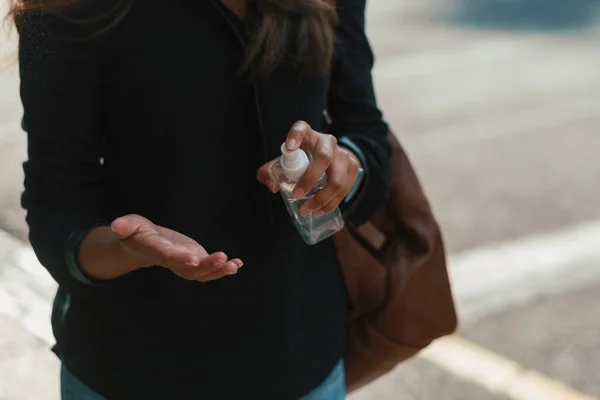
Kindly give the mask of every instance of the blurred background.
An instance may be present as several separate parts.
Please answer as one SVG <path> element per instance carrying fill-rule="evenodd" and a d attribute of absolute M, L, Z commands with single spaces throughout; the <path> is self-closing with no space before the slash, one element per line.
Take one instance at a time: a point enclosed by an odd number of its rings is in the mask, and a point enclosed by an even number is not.
<path fill-rule="evenodd" d="M 381 108 L 414 162 L 441 223 L 449 252 L 450 270 L 462 323 L 457 335 L 441 340 L 373 385 L 350 397 L 355 400 L 502 400 L 587 400 L 600 397 L 600 130 L 600 0 L 372 0 L 368 2 L 368 32 L 377 57 L 375 77 Z M 26 245 L 26 228 L 18 201 L 22 183 L 21 163 L 26 156 L 25 136 L 18 125 L 22 112 L 18 95 L 17 66 L 14 62 L 16 37 L 0 37 L 0 59 L 4 67 L 0 73 L 0 400 L 58 400 L 58 362 L 50 352 L 49 305 L 55 286 Z"/>

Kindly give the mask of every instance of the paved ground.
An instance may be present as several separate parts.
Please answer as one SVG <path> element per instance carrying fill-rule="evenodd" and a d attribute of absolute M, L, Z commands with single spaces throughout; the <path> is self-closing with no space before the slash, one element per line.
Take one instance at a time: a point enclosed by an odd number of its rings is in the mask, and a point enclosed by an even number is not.
<path fill-rule="evenodd" d="M 536 369 L 549 377 L 560 380 L 583 392 L 600 395 L 600 372 L 597 367 L 599 359 L 600 337 L 598 331 L 600 316 L 597 306 L 600 302 L 600 291 L 597 283 L 572 290 L 559 295 L 544 296 L 524 306 L 504 311 L 464 325 L 461 333 L 465 338 L 512 358 L 524 367 Z M 490 337 L 494 337 L 495 341 L 489 341 Z"/>
<path fill-rule="evenodd" d="M 0 381 L 0 400 L 53 400 L 59 398 L 58 394 L 57 375 L 58 364 L 53 354 L 48 351 L 48 345 L 23 328 L 17 319 L 0 316 L 0 325 L 2 329 L 0 344 L 0 370 L 2 374 Z"/>
<path fill-rule="evenodd" d="M 498 0 L 411 1 L 385 0 L 370 2 L 368 28 L 377 55 L 376 80 L 379 97 L 386 116 L 413 157 L 442 223 L 451 255 L 451 266 L 463 322 L 458 336 L 487 350 L 466 351 L 460 343 L 452 342 L 404 365 L 363 392 L 354 395 L 352 400 L 457 399 L 580 400 L 600 396 L 600 337 L 597 333 L 600 320 L 596 304 L 600 303 L 600 222 L 600 158 L 596 155 L 600 145 L 600 26 L 594 18 L 599 3 L 593 0 L 518 0 L 509 2 Z M 58 364 L 43 341 L 30 333 L 49 338 L 45 317 L 52 288 L 44 275 L 25 273 L 15 265 L 35 265 L 23 259 L 28 252 L 5 252 L 0 246 L 0 399 L 57 399 Z M 18 126 L 20 107 L 16 97 L 17 83 L 14 66 L 0 75 L 0 227 L 23 239 L 27 236 L 17 198 L 22 179 L 19 163 L 25 158 L 24 137 Z M 501 382 L 492 374 L 510 363 L 515 371 Z M 540 391 L 518 391 L 528 384 Z M 532 370 L 537 371 L 536 385 L 531 384 Z M 9 45 L 1 51 L 9 55 Z"/>

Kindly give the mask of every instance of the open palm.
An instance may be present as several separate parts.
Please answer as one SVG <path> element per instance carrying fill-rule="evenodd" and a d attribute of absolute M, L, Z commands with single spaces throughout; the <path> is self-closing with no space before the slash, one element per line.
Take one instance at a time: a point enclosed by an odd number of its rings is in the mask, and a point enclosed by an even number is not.
<path fill-rule="evenodd" d="M 222 252 L 210 254 L 199 244 L 189 237 L 166 227 L 158 226 L 142 216 L 131 214 L 116 219 L 111 226 L 112 230 L 119 239 L 124 250 L 133 255 L 145 266 L 158 265 L 169 269 L 184 279 L 205 282 L 217 279 L 227 275 L 235 274 L 243 264 L 240 259 L 227 260 L 227 255 Z"/>

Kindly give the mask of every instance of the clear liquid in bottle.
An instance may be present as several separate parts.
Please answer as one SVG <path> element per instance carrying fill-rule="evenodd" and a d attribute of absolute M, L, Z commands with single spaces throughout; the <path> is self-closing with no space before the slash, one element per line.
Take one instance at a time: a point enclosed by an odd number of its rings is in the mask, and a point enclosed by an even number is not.
<path fill-rule="evenodd" d="M 337 207 L 332 211 L 326 214 L 319 216 L 314 216 L 312 213 L 303 217 L 300 213 L 300 207 L 318 193 L 327 184 L 327 178 L 324 173 L 315 186 L 301 199 L 295 199 L 292 194 L 298 181 L 307 168 L 310 161 L 304 151 L 300 149 L 290 152 L 286 150 L 285 143 L 282 146 L 282 158 L 273 164 L 272 171 L 273 175 L 279 181 L 281 195 L 298 231 L 305 242 L 310 245 L 315 244 L 327 238 L 340 231 L 344 226 L 344 221 L 340 211 Z"/>

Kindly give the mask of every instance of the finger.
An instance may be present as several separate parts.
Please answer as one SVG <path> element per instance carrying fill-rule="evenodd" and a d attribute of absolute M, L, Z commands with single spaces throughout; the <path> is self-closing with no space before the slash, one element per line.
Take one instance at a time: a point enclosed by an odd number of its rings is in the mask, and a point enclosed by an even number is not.
<path fill-rule="evenodd" d="M 216 279 L 216 278 L 227 275 L 231 275 L 237 273 L 238 267 L 236 264 L 231 261 L 226 261 L 225 261 L 207 265 L 203 269 L 199 269 L 194 273 L 192 275 L 193 279 L 203 282 Z"/>
<path fill-rule="evenodd" d="M 347 167 L 339 162 L 331 166 L 327 172 L 327 184 L 311 199 L 301 206 L 300 211 L 301 215 L 305 216 L 313 212 L 322 208 L 336 197 L 340 195 L 343 197 L 350 189 L 346 175 Z"/>
<path fill-rule="evenodd" d="M 339 206 L 344 199 L 346 195 L 341 192 L 340 192 L 329 202 L 320 209 L 315 211 L 314 214 L 315 217 L 319 217 L 331 212 L 335 210 L 335 208 Z"/>
<path fill-rule="evenodd" d="M 337 140 L 331 135 L 319 135 L 318 142 L 312 151 L 313 159 L 306 171 L 297 184 L 293 193 L 294 198 L 299 199 L 303 197 L 307 193 L 315 186 L 323 174 L 330 168 L 337 148 Z"/>
<path fill-rule="evenodd" d="M 184 248 L 173 247 L 165 250 L 160 253 L 159 257 L 163 260 L 161 265 L 165 266 L 170 268 L 175 266 L 182 267 L 196 267 L 201 263 L 202 257 L 195 254 L 189 250 Z"/>
<path fill-rule="evenodd" d="M 147 228 L 154 225 L 146 218 L 134 214 L 130 214 L 118 218 L 113 221 L 111 225 L 111 229 L 114 233 L 117 238 L 121 240 L 126 239 L 139 232 L 145 227 Z"/>
<path fill-rule="evenodd" d="M 197 249 L 191 249 L 187 247 L 175 245 L 169 240 L 159 235 L 157 235 L 144 240 L 143 244 L 151 254 L 160 261 L 160 265 L 168 267 L 177 266 L 184 266 L 193 267 L 198 266 L 203 259 L 207 257 L 207 253 L 199 244 Z"/>
<path fill-rule="evenodd" d="M 309 124 L 304 121 L 297 121 L 292 127 L 288 133 L 286 140 L 286 146 L 289 151 L 295 150 L 301 147 L 304 149 L 312 150 L 315 146 L 318 140 L 317 133 L 313 131 Z"/>
<path fill-rule="evenodd" d="M 349 164 L 348 163 L 347 171 L 345 175 L 345 184 L 342 185 L 343 189 L 338 192 L 329 202 L 324 205 L 319 209 L 315 209 L 314 215 L 317 217 L 321 216 L 332 211 L 339 206 L 349 192 L 356 181 L 358 176 L 359 168 L 359 163 L 352 158 Z"/>
<path fill-rule="evenodd" d="M 196 279 L 202 282 L 207 282 L 222 278 L 226 276 L 235 275 L 239 269 L 238 265 L 232 261 L 224 263 L 214 269 L 211 273 Z"/>
<path fill-rule="evenodd" d="M 195 279 L 205 282 L 212 280 L 214 280 L 227 275 L 232 275 L 236 274 L 239 269 L 243 266 L 243 262 L 238 258 L 225 262 L 221 263 L 215 266 L 212 271 L 204 275 L 198 277 Z"/>
<path fill-rule="evenodd" d="M 196 270 L 202 270 L 208 268 L 217 266 L 227 261 L 227 255 L 222 252 L 217 252 L 209 255 L 202 247 L 202 252 L 194 251 L 195 256 L 197 257 L 198 261 L 194 263 L 187 263 L 186 266 L 194 268 Z"/>
<path fill-rule="evenodd" d="M 200 277 L 206 276 L 213 272 L 218 267 L 227 262 L 227 258 L 225 254 L 221 252 L 217 252 L 207 256 L 201 259 L 197 265 L 184 265 L 177 263 L 173 263 L 165 266 L 181 277 L 188 280 L 196 280 Z"/>
<path fill-rule="evenodd" d="M 157 233 L 152 232 L 147 234 L 141 233 L 127 240 L 137 242 L 137 249 L 146 253 L 156 260 L 157 264 L 168 267 L 179 265 L 195 266 L 199 265 L 200 261 L 208 256 L 203 247 L 197 244 L 191 249 L 189 245 L 185 246 L 176 245 L 170 240 L 164 236 Z"/>
<path fill-rule="evenodd" d="M 196 277 L 203 274 L 207 274 L 210 270 L 215 268 L 224 263 L 227 262 L 227 255 L 222 252 L 218 252 L 207 256 L 201 259 L 197 265 L 193 267 L 193 271 L 195 271 Z"/>
<path fill-rule="evenodd" d="M 258 181 L 267 187 L 272 193 L 276 193 L 279 189 L 279 186 L 277 182 L 272 173 L 273 164 L 278 160 L 276 159 L 265 164 L 257 170 L 257 174 L 256 176 Z"/>
<path fill-rule="evenodd" d="M 338 147 L 340 151 L 344 152 L 348 157 L 349 157 L 351 166 L 350 164 L 351 169 L 355 169 L 357 174 L 358 174 L 358 169 L 362 167 L 361 161 L 359 159 L 355 154 L 355 153 L 343 147 Z"/>

